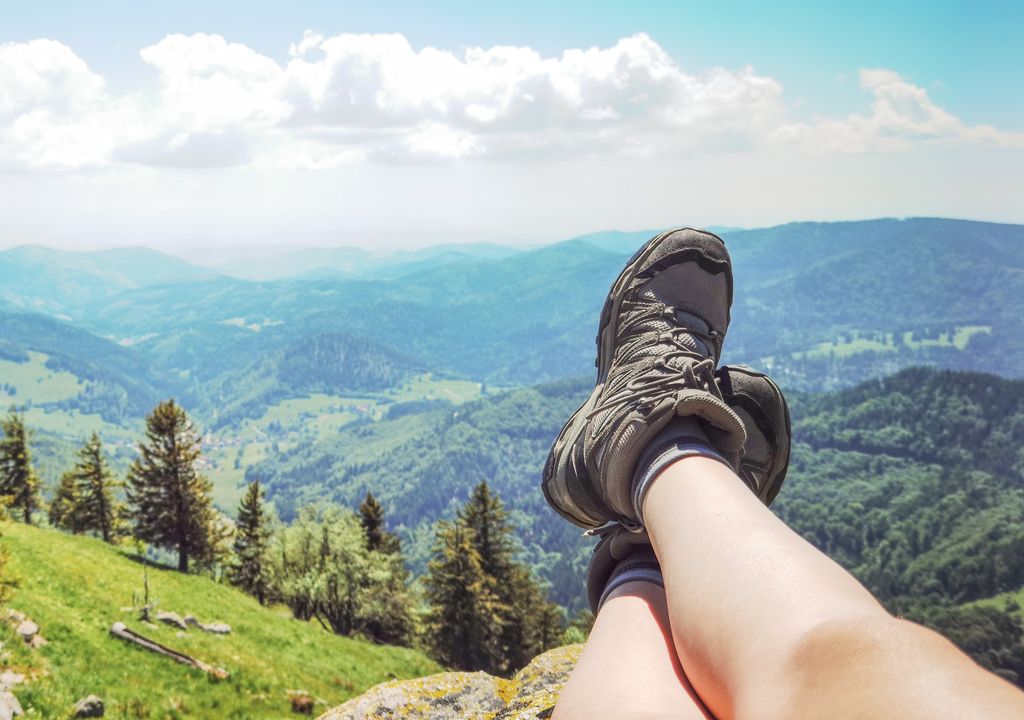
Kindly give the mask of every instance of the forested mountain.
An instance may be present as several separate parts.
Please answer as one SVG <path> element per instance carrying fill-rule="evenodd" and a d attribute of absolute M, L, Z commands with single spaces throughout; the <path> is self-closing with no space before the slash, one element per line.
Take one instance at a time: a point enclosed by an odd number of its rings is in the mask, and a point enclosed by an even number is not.
<path fill-rule="evenodd" d="M 416 361 L 369 339 L 340 333 L 326 333 L 300 338 L 281 350 L 260 355 L 250 364 L 237 371 L 227 373 L 205 388 L 203 394 L 207 404 L 203 408 L 213 430 L 246 417 L 260 417 L 268 407 L 283 399 L 318 393 L 333 395 L 386 390 L 394 387 L 423 369 Z"/>
<path fill-rule="evenodd" d="M 900 607 L 910 599 L 956 603 L 986 597 L 1024 585 L 1024 383 L 977 374 L 911 368 L 883 381 L 871 381 L 844 392 L 794 397 L 794 455 L 789 475 L 775 509 L 802 534 L 858 574 L 882 599 Z M 540 469 L 553 436 L 590 387 L 582 379 L 515 391 L 464 406 L 416 414 L 344 430 L 332 443 L 303 443 L 246 471 L 249 477 L 263 480 L 280 513 L 289 518 L 298 506 L 317 499 L 331 499 L 351 505 L 371 488 L 411 546 L 422 540 L 427 523 L 451 513 L 478 480 L 486 479 L 509 504 L 519 526 L 527 557 L 551 583 L 558 602 L 580 605 L 586 541 L 547 507 L 539 490 Z"/>

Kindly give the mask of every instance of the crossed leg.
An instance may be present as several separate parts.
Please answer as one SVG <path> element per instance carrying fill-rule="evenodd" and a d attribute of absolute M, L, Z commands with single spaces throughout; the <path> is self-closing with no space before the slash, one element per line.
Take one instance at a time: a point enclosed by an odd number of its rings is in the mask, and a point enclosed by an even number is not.
<path fill-rule="evenodd" d="M 582 655 L 560 696 L 554 716 L 555 720 L 603 720 L 707 720 L 712 717 L 705 711 L 680 667 L 669 626 L 665 594 L 661 587 L 649 582 L 629 582 L 614 590 L 600 609 Z"/>
<path fill-rule="evenodd" d="M 781 522 L 723 464 L 704 457 L 687 457 L 667 467 L 656 479 L 644 501 L 644 518 L 664 575 L 673 641 L 681 664 L 701 699 L 716 717 L 767 720 L 778 718 L 900 718 L 936 720 L 1024 718 L 1024 693 L 977 665 L 945 638 L 919 625 L 892 617 L 852 576 Z"/>

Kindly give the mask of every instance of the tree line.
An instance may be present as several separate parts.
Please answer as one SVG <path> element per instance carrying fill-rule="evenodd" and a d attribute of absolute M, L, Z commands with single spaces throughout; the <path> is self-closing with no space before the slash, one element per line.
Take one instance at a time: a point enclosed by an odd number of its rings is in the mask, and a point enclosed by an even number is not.
<path fill-rule="evenodd" d="M 437 523 L 432 559 L 423 578 L 411 578 L 398 536 L 388 531 L 384 508 L 370 491 L 356 510 L 331 503 L 303 507 L 290 524 L 281 523 L 267 506 L 261 481 L 250 481 L 233 522 L 213 507 L 211 482 L 200 472 L 201 438 L 182 407 L 172 399 L 157 405 L 146 419 L 145 436 L 123 482 L 114 477 L 98 434 L 93 432 L 77 452 L 73 466 L 63 475 L 47 507 L 42 499 L 23 416 L 13 409 L 0 425 L 0 502 L 12 518 L 32 525 L 42 513 L 53 527 L 76 534 L 92 534 L 107 542 L 157 548 L 174 556 L 179 572 L 205 572 L 255 597 L 262 604 L 284 604 L 299 620 L 315 621 L 337 634 L 361 636 L 376 642 L 421 647 L 449 667 L 503 674 L 515 672 L 539 652 L 562 643 L 565 626 L 564 611 L 551 601 L 527 564 L 517 560 L 514 529 L 502 502 L 484 481 L 478 484 L 453 521 Z"/>

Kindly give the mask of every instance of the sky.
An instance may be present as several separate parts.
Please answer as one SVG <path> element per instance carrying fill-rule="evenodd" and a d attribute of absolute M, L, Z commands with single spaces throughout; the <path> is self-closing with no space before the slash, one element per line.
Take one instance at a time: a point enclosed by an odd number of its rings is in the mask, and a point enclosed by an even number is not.
<path fill-rule="evenodd" d="M 71 249 L 143 244 L 188 255 L 245 245 L 403 247 L 478 240 L 526 246 L 606 229 L 632 230 L 677 225 L 759 227 L 794 221 L 926 215 L 1024 223 L 1024 93 L 1019 92 L 1024 60 L 1024 4 L 1009 2 L 822 3 L 818 2 L 374 2 L 59 2 L 2 0 L 0 15 L 0 248 L 32 243 Z"/>

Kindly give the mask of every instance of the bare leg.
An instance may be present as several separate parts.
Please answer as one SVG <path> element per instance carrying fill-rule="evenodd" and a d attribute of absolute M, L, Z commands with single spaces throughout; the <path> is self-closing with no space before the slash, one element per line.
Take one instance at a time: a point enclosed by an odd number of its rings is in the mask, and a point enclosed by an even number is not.
<path fill-rule="evenodd" d="M 600 610 L 583 652 L 559 699 L 554 716 L 555 720 L 602 720 L 627 720 L 631 718 L 650 720 L 707 720 L 711 717 L 702 708 L 680 667 L 670 632 L 664 591 L 657 585 L 646 582 L 629 582 L 614 590 Z"/>
<path fill-rule="evenodd" d="M 672 464 L 659 475 L 644 500 L 644 517 L 664 574 L 675 647 L 692 684 L 712 712 L 719 718 L 919 718 L 923 719 L 1024 718 L 1024 693 L 979 667 L 946 639 L 918 625 L 891 617 L 853 577 L 791 530 L 758 501 L 726 466 L 705 457 L 689 457 Z"/>

